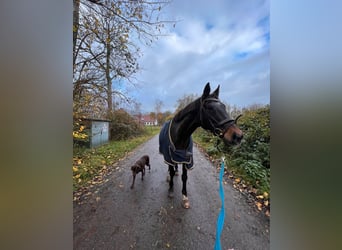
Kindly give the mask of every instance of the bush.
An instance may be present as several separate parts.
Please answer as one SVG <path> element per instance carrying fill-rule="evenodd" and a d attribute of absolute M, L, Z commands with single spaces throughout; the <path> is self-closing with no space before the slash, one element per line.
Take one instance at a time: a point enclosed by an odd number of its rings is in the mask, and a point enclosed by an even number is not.
<path fill-rule="evenodd" d="M 110 126 L 110 130 L 111 140 L 122 140 L 131 138 L 140 135 L 144 132 L 144 130 L 143 126 L 138 123 L 135 119 L 124 110 L 122 109 L 118 109 L 120 110 L 113 111 L 112 115 L 110 117 L 111 122 Z"/>
<path fill-rule="evenodd" d="M 238 125 L 244 134 L 244 138 L 240 146 L 234 147 L 227 146 L 222 143 L 219 144 L 220 151 L 224 153 L 227 159 L 228 166 L 231 171 L 251 184 L 261 192 L 265 192 L 269 193 L 270 185 L 270 106 L 268 105 L 264 107 L 245 109 L 243 111 L 243 115 L 239 120 Z M 209 155 L 219 157 L 220 153 L 216 146 L 217 138 L 203 129 L 198 129 L 194 135 L 194 139 L 204 147 Z"/>

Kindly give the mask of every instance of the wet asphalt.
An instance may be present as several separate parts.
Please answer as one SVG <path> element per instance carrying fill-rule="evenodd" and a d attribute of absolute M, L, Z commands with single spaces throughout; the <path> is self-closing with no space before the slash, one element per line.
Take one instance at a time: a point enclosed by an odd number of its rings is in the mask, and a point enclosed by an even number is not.
<path fill-rule="evenodd" d="M 216 224 L 221 205 L 219 194 L 219 171 L 194 145 L 194 169 L 188 172 L 188 180 L 187 189 L 190 205 L 190 209 L 184 209 L 181 205 L 181 190 L 182 186 L 181 175 L 174 177 L 174 198 L 168 198 L 167 166 L 163 161 L 163 157 L 159 154 L 158 136 L 156 136 L 138 148 L 115 166 L 115 171 L 108 176 L 106 182 L 91 189 L 88 195 L 83 198 L 81 204 L 74 202 L 73 219 L 73 249 L 189 249 L 214 249 L 216 237 Z M 246 197 L 228 183 L 224 184 L 225 205 L 225 219 L 220 241 L 222 249 L 247 250 L 265 250 L 270 248 L 269 235 L 269 218 L 257 211 L 256 207 L 247 202 Z M 144 154 L 150 155 L 151 172 L 147 170 L 143 181 L 141 181 L 141 173 L 137 174 L 134 189 L 130 189 L 132 178 L 130 166 Z"/>

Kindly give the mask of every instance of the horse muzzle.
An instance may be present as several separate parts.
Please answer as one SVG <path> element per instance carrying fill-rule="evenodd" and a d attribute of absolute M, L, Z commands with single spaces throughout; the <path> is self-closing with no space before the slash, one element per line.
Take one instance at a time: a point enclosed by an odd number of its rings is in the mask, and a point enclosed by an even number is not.
<path fill-rule="evenodd" d="M 234 124 L 235 125 L 230 126 L 225 132 L 222 137 L 223 140 L 226 144 L 231 145 L 236 145 L 240 144 L 243 138 L 243 134 L 241 130 Z"/>

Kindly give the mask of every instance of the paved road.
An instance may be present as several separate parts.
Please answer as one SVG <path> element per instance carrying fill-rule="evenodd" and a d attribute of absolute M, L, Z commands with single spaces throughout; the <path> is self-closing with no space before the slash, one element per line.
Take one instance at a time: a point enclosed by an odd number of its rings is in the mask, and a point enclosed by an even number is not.
<path fill-rule="evenodd" d="M 218 190 L 219 186 L 218 179 L 219 173 L 215 168 L 195 146 L 194 150 L 194 169 L 188 172 L 188 195 L 191 207 L 189 210 L 181 207 L 181 176 L 175 177 L 175 197 L 171 199 L 167 197 L 168 184 L 166 180 L 167 174 L 167 165 L 163 164 L 163 159 L 158 150 L 158 135 L 141 146 L 117 165 L 118 169 L 109 176 L 107 182 L 98 187 L 80 204 L 74 203 L 74 249 L 184 249 L 205 250 L 214 248 L 216 232 L 216 222 L 221 205 Z M 238 250 L 269 249 L 269 221 L 267 217 L 256 211 L 255 207 L 248 204 L 244 196 L 228 184 L 225 187 L 225 207 L 226 211 L 224 227 L 221 237 L 221 245 L 223 250 L 231 249 Z M 130 189 L 132 178 L 130 166 L 144 154 L 149 154 L 151 163 L 151 173 L 147 171 L 143 183 L 139 172 L 136 180 L 134 190 Z"/>

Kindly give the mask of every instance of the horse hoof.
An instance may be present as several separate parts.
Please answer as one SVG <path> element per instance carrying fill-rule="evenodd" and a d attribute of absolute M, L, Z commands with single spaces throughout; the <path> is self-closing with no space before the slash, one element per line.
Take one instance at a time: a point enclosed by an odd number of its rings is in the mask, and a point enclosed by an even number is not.
<path fill-rule="evenodd" d="M 188 198 L 187 197 L 183 195 L 182 202 L 182 206 L 186 209 L 190 208 L 190 204 Z"/>
<path fill-rule="evenodd" d="M 174 196 L 174 193 L 171 191 L 168 192 L 168 197 L 171 198 L 175 197 Z"/>

